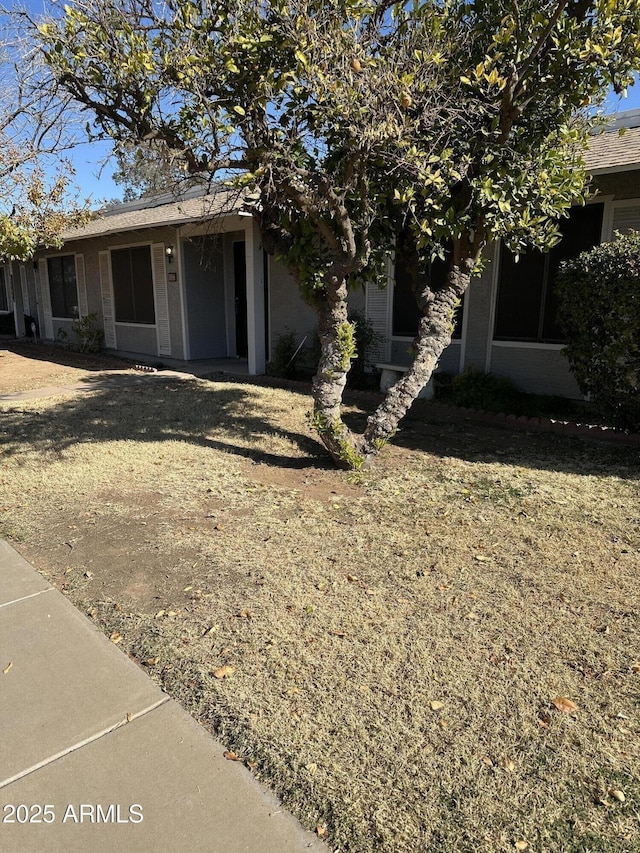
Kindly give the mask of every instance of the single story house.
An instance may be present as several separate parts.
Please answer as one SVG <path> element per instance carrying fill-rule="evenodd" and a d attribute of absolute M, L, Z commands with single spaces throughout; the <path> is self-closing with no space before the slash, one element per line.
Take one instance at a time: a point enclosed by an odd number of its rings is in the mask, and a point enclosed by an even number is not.
<path fill-rule="evenodd" d="M 465 296 L 452 343 L 442 355 L 438 368 L 441 372 L 458 373 L 470 367 L 510 379 L 523 391 L 540 394 L 552 394 L 578 399 L 581 395 L 563 352 L 563 337 L 557 323 L 553 279 L 561 262 L 612 238 L 616 231 L 640 230 L 640 109 L 618 114 L 605 133 L 593 137 L 586 160 L 596 193 L 586 206 L 575 207 L 561 224 L 562 241 L 548 253 L 533 251 L 523 254 L 517 264 L 511 253 L 497 242 L 487 248 L 489 260 L 481 277 L 473 280 Z M 400 365 L 411 361 L 410 347 L 417 328 L 418 317 L 410 287 L 408 271 L 398 265 L 389 267 L 389 285 L 386 290 L 369 286 L 366 295 L 366 312 L 378 333 L 381 343 L 375 356 L 375 361 Z"/>
<path fill-rule="evenodd" d="M 13 318 L 17 335 L 29 334 L 32 319 L 42 339 L 70 336 L 73 319 L 95 313 L 107 351 L 148 362 L 173 363 L 222 358 L 246 358 L 249 374 L 263 374 L 276 339 L 288 329 L 309 343 L 317 326 L 315 314 L 301 298 L 294 281 L 280 263 L 263 253 L 256 224 L 235 193 L 225 192 L 173 201 L 161 198 L 122 204 L 67 234 L 61 250 L 39 250 L 34 261 L 0 266 L 0 320 Z M 556 321 L 552 282 L 559 262 L 612 237 L 615 230 L 640 229 L 640 109 L 620 114 L 607 133 L 593 138 L 587 162 L 597 193 L 585 207 L 575 208 L 562 224 L 563 240 L 549 253 L 529 252 L 516 264 L 511 254 L 497 243 L 488 248 L 490 259 L 482 276 L 470 284 L 452 341 L 437 369 L 455 374 L 470 366 L 511 379 L 521 390 L 578 398 L 580 393 L 562 351 L 564 342 Z M 409 364 L 411 342 L 417 326 L 417 312 L 403 264 L 389 261 L 387 289 L 371 286 L 351 296 L 351 307 L 365 312 L 379 336 L 378 350 L 369 357 L 373 363 Z"/>

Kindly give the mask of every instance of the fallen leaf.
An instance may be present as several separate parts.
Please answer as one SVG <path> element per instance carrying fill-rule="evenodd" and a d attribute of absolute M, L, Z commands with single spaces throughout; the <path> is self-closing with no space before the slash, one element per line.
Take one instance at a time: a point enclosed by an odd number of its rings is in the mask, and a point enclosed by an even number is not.
<path fill-rule="evenodd" d="M 88 578 L 89 579 L 93 578 L 94 574 L 92 571 L 88 570 L 84 572 L 84 577 Z"/>
<path fill-rule="evenodd" d="M 12 668 L 13 667 L 13 663 L 12 661 L 8 663 L 8 664 L 3 670 L 3 674 L 7 674 Z"/>
<path fill-rule="evenodd" d="M 508 772 L 514 772 L 516 766 L 513 760 L 507 757 L 501 758 L 500 765 L 501 767 Z"/>
<path fill-rule="evenodd" d="M 635 673 L 640 673 L 640 662 L 636 662 L 631 665 L 631 670 Z"/>
<path fill-rule="evenodd" d="M 159 610 L 155 615 L 155 617 L 153 618 L 157 619 L 162 618 L 166 613 L 166 611 L 164 610 Z"/>
<path fill-rule="evenodd" d="M 488 562 L 490 558 L 480 554 L 473 555 L 475 560 L 481 562 Z"/>
<path fill-rule="evenodd" d="M 224 665 L 213 672 L 214 677 L 218 679 L 222 679 L 234 673 L 236 669 L 232 666 Z"/>
<path fill-rule="evenodd" d="M 521 840 L 514 842 L 515 849 L 519 851 L 524 851 L 528 849 L 529 845 L 526 841 Z"/>
<path fill-rule="evenodd" d="M 228 750 L 224 752 L 224 758 L 231 761 L 238 761 L 240 760 L 237 754 L 230 750 Z"/>
<path fill-rule="evenodd" d="M 342 631 L 334 630 L 329 630 L 329 634 L 336 637 L 343 638 L 346 636 L 346 632 Z"/>
<path fill-rule="evenodd" d="M 193 589 L 193 586 L 191 585 L 189 585 L 185 587 L 183 591 L 186 592 L 187 592 Z"/>
<path fill-rule="evenodd" d="M 609 788 L 608 794 L 620 802 L 625 802 L 626 798 L 624 793 L 620 789 L 614 788 Z"/>
<path fill-rule="evenodd" d="M 350 574 L 347 575 L 347 580 L 350 582 L 356 582 L 359 580 L 358 576 Z"/>
<path fill-rule="evenodd" d="M 326 836 L 327 834 L 327 829 L 325 825 L 318 824 L 316 828 L 317 835 L 322 838 Z"/>
<path fill-rule="evenodd" d="M 133 715 L 131 712 L 127 712 L 125 716 L 125 719 L 127 723 L 131 722 L 132 718 L 133 720 Z"/>
<path fill-rule="evenodd" d="M 487 756 L 483 756 L 481 760 L 485 764 L 490 767 L 494 767 L 493 762 L 490 757 Z"/>
<path fill-rule="evenodd" d="M 156 665 L 159 661 L 159 657 L 152 657 L 143 661 L 143 665 L 148 667 L 152 667 Z"/>
<path fill-rule="evenodd" d="M 430 706 L 431 710 L 436 711 L 440 710 L 445 707 L 445 703 L 441 701 L 435 700 L 430 702 Z"/>
<path fill-rule="evenodd" d="M 555 707 L 558 710 L 565 713 L 574 713 L 578 710 L 578 706 L 569 699 L 565 697 L 559 696 L 552 700 L 552 703 Z"/>
<path fill-rule="evenodd" d="M 122 635 L 117 631 L 114 631 L 110 636 L 110 640 L 115 644 L 119 643 L 122 639 Z"/>
<path fill-rule="evenodd" d="M 225 530 L 225 526 L 219 524 L 215 524 L 213 529 L 219 531 L 223 531 Z"/>

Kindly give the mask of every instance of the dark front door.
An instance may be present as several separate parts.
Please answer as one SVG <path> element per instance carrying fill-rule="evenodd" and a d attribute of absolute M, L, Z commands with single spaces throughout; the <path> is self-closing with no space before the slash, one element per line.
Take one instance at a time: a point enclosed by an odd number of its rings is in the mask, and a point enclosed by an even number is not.
<path fill-rule="evenodd" d="M 234 241 L 233 246 L 234 270 L 235 302 L 236 346 L 236 354 L 241 357 L 248 357 L 247 305 L 246 264 L 245 241 Z"/>

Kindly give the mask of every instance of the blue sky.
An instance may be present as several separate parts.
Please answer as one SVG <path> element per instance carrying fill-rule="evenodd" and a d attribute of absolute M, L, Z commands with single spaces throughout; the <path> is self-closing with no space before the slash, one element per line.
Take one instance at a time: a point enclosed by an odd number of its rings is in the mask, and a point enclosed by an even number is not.
<path fill-rule="evenodd" d="M 102 201 L 121 197 L 122 189 L 112 181 L 112 176 L 116 167 L 112 162 L 103 163 L 110 150 L 110 146 L 103 143 L 86 143 L 79 146 L 68 155 L 76 171 L 74 183 L 82 197 L 91 199 L 92 205 L 96 206 Z M 640 107 L 640 77 L 635 86 L 629 89 L 627 98 L 620 98 L 611 93 L 605 105 L 606 112 L 611 114 Z M 14 0 L 15 4 L 25 7 L 33 14 L 37 16 L 46 10 L 47 0 Z M 55 4 L 58 0 L 48 0 Z"/>
<path fill-rule="evenodd" d="M 112 175 L 115 170 L 115 165 L 108 163 L 101 169 L 101 162 L 110 150 L 107 144 L 87 143 L 80 146 L 71 153 L 70 157 L 76 171 L 75 182 L 83 197 L 90 197 L 93 204 L 97 204 L 101 201 L 121 197 L 122 189 L 112 181 Z M 612 114 L 633 109 L 640 108 L 640 81 L 630 88 L 626 98 L 621 98 L 612 93 L 608 98 L 605 106 L 606 112 Z"/>

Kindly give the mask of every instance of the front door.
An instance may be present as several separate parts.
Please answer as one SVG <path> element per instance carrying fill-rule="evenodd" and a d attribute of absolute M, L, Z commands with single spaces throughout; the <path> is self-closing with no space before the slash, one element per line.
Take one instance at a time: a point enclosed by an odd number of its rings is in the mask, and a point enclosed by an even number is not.
<path fill-rule="evenodd" d="M 234 241 L 233 246 L 234 274 L 235 302 L 236 344 L 236 355 L 245 359 L 248 355 L 247 303 L 246 263 L 245 241 Z"/>

